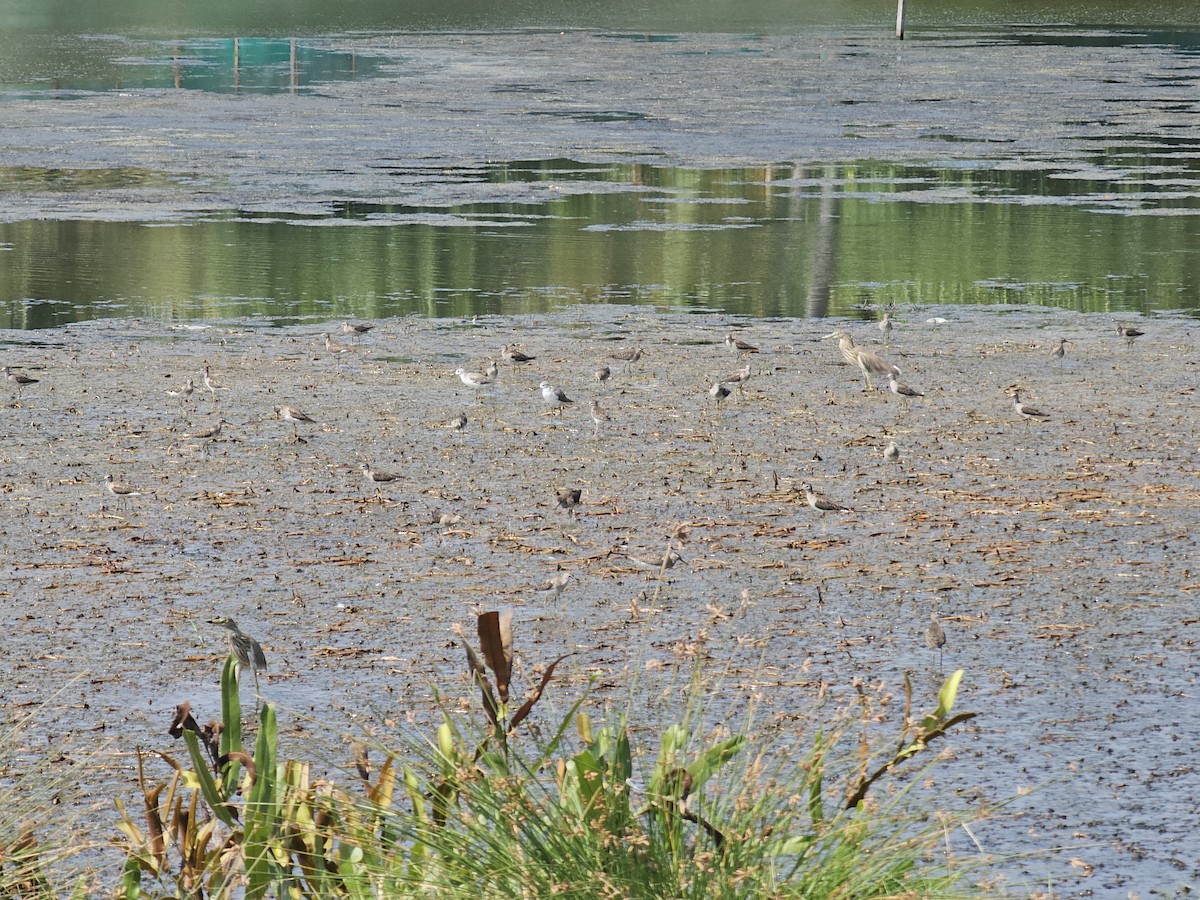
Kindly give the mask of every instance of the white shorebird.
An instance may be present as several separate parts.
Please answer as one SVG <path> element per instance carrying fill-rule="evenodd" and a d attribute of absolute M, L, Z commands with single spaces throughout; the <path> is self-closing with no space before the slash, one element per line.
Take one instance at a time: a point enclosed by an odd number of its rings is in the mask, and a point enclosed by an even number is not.
<path fill-rule="evenodd" d="M 202 375 L 202 380 L 205 387 L 211 394 L 214 402 L 219 402 L 218 391 L 225 389 L 225 385 L 218 380 L 212 377 L 209 364 L 206 361 L 203 366 Z"/>
<path fill-rule="evenodd" d="M 127 506 L 130 499 L 142 496 L 143 492 L 136 489 L 125 483 L 115 481 L 111 474 L 106 474 L 104 479 L 106 487 L 110 494 L 116 498 L 121 505 Z"/>
<path fill-rule="evenodd" d="M 543 400 L 548 404 L 551 410 L 558 410 L 570 404 L 575 403 L 561 389 L 555 388 L 552 384 L 547 381 L 542 381 L 539 386 Z"/>
<path fill-rule="evenodd" d="M 1020 389 L 1013 388 L 1011 392 L 1011 400 L 1014 411 L 1022 418 L 1026 420 L 1027 426 L 1030 421 L 1041 420 L 1047 420 L 1051 417 L 1049 414 L 1020 401 Z"/>
<path fill-rule="evenodd" d="M 298 423 L 305 423 L 316 424 L 316 421 L 295 407 L 285 405 L 275 407 L 274 412 L 280 419 L 291 424 L 293 429 L 293 443 L 306 443 L 305 439 L 299 437 L 297 427 Z"/>
<path fill-rule="evenodd" d="M 711 398 L 716 402 L 719 410 L 721 401 L 730 395 L 731 390 L 720 382 L 716 382 L 709 388 L 708 393 Z"/>
<path fill-rule="evenodd" d="M 468 418 L 464 411 L 459 413 L 446 422 L 445 425 L 452 430 L 460 432 L 465 428 L 468 422 Z"/>
<path fill-rule="evenodd" d="M 601 409 L 598 401 L 594 399 L 590 403 L 589 411 L 594 425 L 594 438 L 598 438 L 601 426 L 611 422 L 611 417 L 605 410 Z"/>
<path fill-rule="evenodd" d="M 733 332 L 728 332 L 725 338 L 725 344 L 734 352 L 738 354 L 759 352 L 759 347 L 748 343 L 737 338 Z"/>
<path fill-rule="evenodd" d="M 873 352 L 855 345 L 852 337 L 846 331 L 838 330 L 826 336 L 826 338 L 837 338 L 840 353 L 846 361 L 858 367 L 863 374 L 868 390 L 875 389 L 871 375 L 886 376 L 889 372 L 897 376 L 901 374 L 900 369 Z"/>
<path fill-rule="evenodd" d="M 460 367 L 454 373 L 464 385 L 476 391 L 493 383 L 493 382 L 485 373 L 477 372 L 472 372 Z M 481 400 L 481 395 L 477 392 L 476 397 L 477 401 Z"/>
<path fill-rule="evenodd" d="M 185 400 L 190 397 L 194 391 L 194 380 L 189 378 L 182 387 L 174 389 L 166 389 L 165 393 L 169 396 L 179 401 L 180 406 L 182 410 Z"/>
<path fill-rule="evenodd" d="M 893 462 L 898 461 L 901 457 L 901 451 L 897 444 L 893 441 L 890 441 L 883 451 L 884 458 Z"/>

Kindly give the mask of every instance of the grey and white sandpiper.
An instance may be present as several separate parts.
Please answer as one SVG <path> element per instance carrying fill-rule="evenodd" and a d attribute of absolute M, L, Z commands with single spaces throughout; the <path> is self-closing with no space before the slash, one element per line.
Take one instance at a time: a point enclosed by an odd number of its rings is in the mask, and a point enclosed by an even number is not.
<path fill-rule="evenodd" d="M 221 382 L 212 376 L 209 364 L 206 361 L 203 366 L 202 376 L 202 380 L 205 387 L 211 394 L 214 402 L 219 402 L 218 391 L 225 389 L 225 385 Z"/>
<path fill-rule="evenodd" d="M 899 397 L 906 403 L 913 398 L 918 398 L 926 396 L 923 393 L 898 380 L 894 372 L 888 370 L 887 375 L 890 392 Z"/>
<path fill-rule="evenodd" d="M 750 364 L 748 363 L 739 370 L 721 379 L 719 383 L 735 385 L 739 393 L 744 393 L 745 384 L 750 380 L 752 372 Z"/>
<path fill-rule="evenodd" d="M 368 463 L 362 463 L 359 468 L 365 479 L 376 487 L 378 498 L 382 501 L 385 499 L 382 491 L 382 485 L 399 480 L 400 476 L 394 473 L 380 470 L 374 468 Z"/>
<path fill-rule="evenodd" d="M 536 360 L 537 357 L 529 354 L 524 351 L 522 345 L 513 343 L 506 345 L 501 349 L 500 354 L 501 358 L 507 362 L 515 365 L 519 365 Z"/>
<path fill-rule="evenodd" d="M 544 598 L 549 598 L 557 605 L 558 598 L 562 593 L 572 576 L 570 572 L 559 570 L 557 574 L 548 579 L 535 589 L 535 593 L 539 594 Z"/>
<path fill-rule="evenodd" d="M 179 402 L 180 408 L 182 410 L 185 402 L 194 392 L 194 384 L 193 379 L 189 378 L 181 388 L 166 389 L 165 393 Z"/>
<path fill-rule="evenodd" d="M 111 474 L 106 474 L 104 479 L 106 487 L 110 494 L 115 497 L 120 505 L 127 506 L 131 499 L 142 496 L 143 492 L 134 488 L 127 483 L 115 481 Z"/>
<path fill-rule="evenodd" d="M 575 403 L 562 390 L 555 387 L 548 381 L 542 381 L 539 386 L 543 400 L 547 403 L 551 411 L 557 411 L 566 406 Z"/>
<path fill-rule="evenodd" d="M 801 487 L 805 494 L 807 505 L 821 514 L 822 525 L 823 531 L 826 527 L 826 513 L 840 511 L 850 511 L 850 508 L 832 500 L 823 494 L 814 490 L 811 484 L 805 483 Z"/>
<path fill-rule="evenodd" d="M 4 366 L 3 371 L 5 378 L 17 388 L 17 400 L 20 402 L 23 390 L 26 386 L 39 383 L 39 379 L 28 376 L 22 373 L 13 372 L 9 366 Z"/>
<path fill-rule="evenodd" d="M 608 354 L 609 359 L 626 363 L 627 368 L 642 358 L 644 354 L 644 349 L 640 346 L 636 346 L 628 350 L 613 351 Z"/>
<path fill-rule="evenodd" d="M 1116 325 L 1118 334 L 1126 340 L 1127 347 L 1132 347 L 1135 339 L 1144 335 L 1144 332 L 1132 326 L 1125 326 L 1121 324 Z"/>
<path fill-rule="evenodd" d="M 275 414 L 282 420 L 291 424 L 293 431 L 292 443 L 306 443 L 305 439 L 299 437 L 297 427 L 298 423 L 303 423 L 316 424 L 316 421 L 300 410 L 294 407 L 286 405 L 274 407 Z"/>
<path fill-rule="evenodd" d="M 1065 358 L 1066 353 L 1065 346 L 1071 342 L 1064 338 L 1059 338 L 1056 344 L 1050 352 L 1050 356 L 1061 365 Z"/>
<path fill-rule="evenodd" d="M 1049 414 L 1020 400 L 1020 389 L 1014 388 L 1011 392 L 1011 400 L 1014 411 L 1028 423 L 1032 421 L 1044 421 L 1050 418 Z"/>
<path fill-rule="evenodd" d="M 725 338 L 725 344 L 734 352 L 738 354 L 746 354 L 759 352 L 759 347 L 737 338 L 733 332 L 728 332 Z"/>
<path fill-rule="evenodd" d="M 582 496 L 582 489 L 576 488 L 559 489 L 556 493 L 556 508 L 567 510 L 573 516 L 576 508 L 580 505 Z"/>
<path fill-rule="evenodd" d="M 604 410 L 600 406 L 598 400 L 594 399 L 590 403 L 589 413 L 594 424 L 594 438 L 598 438 L 601 426 L 611 422 L 611 416 Z"/>

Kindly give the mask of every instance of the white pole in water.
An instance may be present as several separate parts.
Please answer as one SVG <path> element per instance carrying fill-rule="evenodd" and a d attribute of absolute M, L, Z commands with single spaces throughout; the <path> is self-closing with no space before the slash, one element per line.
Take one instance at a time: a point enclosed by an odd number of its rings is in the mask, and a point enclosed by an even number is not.
<path fill-rule="evenodd" d="M 905 0 L 898 0 L 896 23 L 896 38 L 903 40 L 904 36 L 905 4 Z"/>

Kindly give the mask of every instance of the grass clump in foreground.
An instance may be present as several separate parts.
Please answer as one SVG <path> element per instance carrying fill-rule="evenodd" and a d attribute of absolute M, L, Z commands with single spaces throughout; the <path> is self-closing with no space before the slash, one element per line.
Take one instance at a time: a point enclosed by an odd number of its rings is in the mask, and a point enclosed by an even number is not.
<path fill-rule="evenodd" d="M 454 717 L 445 706 L 435 741 L 406 753 L 390 752 L 372 781 L 362 766 L 362 788 L 344 788 L 310 778 L 309 764 L 277 758 L 276 709 L 263 703 L 253 755 L 242 749 L 237 665 L 231 657 L 222 671 L 222 722 L 201 729 L 183 704 L 172 730 L 187 744 L 187 765 L 164 753 L 138 754 L 142 822 L 121 806 L 123 876 L 113 895 L 121 897 L 426 897 L 449 898 L 916 897 L 969 895 L 965 874 L 939 849 L 945 835 L 936 810 L 904 811 L 911 780 L 877 801 L 881 781 L 900 777 L 899 766 L 974 713 L 952 712 L 961 670 L 945 681 L 936 710 L 912 723 L 906 716 L 896 748 L 880 755 L 868 747 L 866 712 L 854 753 L 847 755 L 849 720 L 817 733 L 804 750 L 773 754 L 747 727 L 717 736 L 703 735 L 696 704 L 679 723 L 658 730 L 652 748 L 638 749 L 627 722 L 596 727 L 578 699 L 548 739 L 535 739 L 521 727 L 550 683 L 560 659 L 545 667 L 539 684 L 519 706 L 508 701 L 512 661 L 511 614 L 484 613 L 477 622 L 481 654 L 464 639 L 471 676 L 482 697 L 482 719 Z M 153 784 L 145 773 L 154 755 L 171 767 L 168 781 Z"/>

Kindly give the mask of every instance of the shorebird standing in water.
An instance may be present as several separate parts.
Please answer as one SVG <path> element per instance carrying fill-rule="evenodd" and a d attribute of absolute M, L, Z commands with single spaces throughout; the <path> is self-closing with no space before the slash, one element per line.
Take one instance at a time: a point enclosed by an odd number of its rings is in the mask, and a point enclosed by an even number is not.
<path fill-rule="evenodd" d="M 223 426 L 230 424 L 223 418 L 219 418 L 215 424 L 209 427 L 187 435 L 188 438 L 203 441 L 202 448 L 207 454 L 210 444 L 218 438 L 222 432 Z"/>
<path fill-rule="evenodd" d="M 225 389 L 225 385 L 216 379 L 212 377 L 209 364 L 206 361 L 203 366 L 203 375 L 202 379 L 205 387 L 211 394 L 214 402 L 219 402 L 218 391 Z"/>
<path fill-rule="evenodd" d="M 291 424 L 293 429 L 293 443 L 306 443 L 305 439 L 299 437 L 297 427 L 298 423 L 305 423 L 316 424 L 316 422 L 305 413 L 294 407 L 286 406 L 276 406 L 274 409 L 275 414 L 281 419 Z"/>
<path fill-rule="evenodd" d="M 572 577 L 570 572 L 559 570 L 557 574 L 546 580 L 542 585 L 535 589 L 535 592 L 542 596 L 551 598 L 556 606 L 559 597 Z"/>
<path fill-rule="evenodd" d="M 748 363 L 736 372 L 721 379 L 720 384 L 730 384 L 735 385 L 739 394 L 744 394 L 744 390 L 746 383 L 751 379 L 751 365 Z"/>
<path fill-rule="evenodd" d="M 890 318 L 890 313 L 885 312 L 883 317 L 880 321 L 878 325 L 879 330 L 883 333 L 885 346 L 890 343 L 890 337 L 893 330 L 893 324 Z"/>
<path fill-rule="evenodd" d="M 106 487 L 110 494 L 116 498 L 119 504 L 128 507 L 130 499 L 142 496 L 142 492 L 125 483 L 115 481 L 111 474 L 106 474 L 104 479 Z"/>
<path fill-rule="evenodd" d="M 590 415 L 594 424 L 594 437 L 598 439 L 601 425 L 611 423 L 611 416 L 604 410 L 600 406 L 598 401 L 593 399 L 590 404 Z"/>
<path fill-rule="evenodd" d="M 946 643 L 946 636 L 935 612 L 931 612 L 930 617 L 930 621 L 925 633 L 925 642 L 927 647 L 932 650 L 937 650 L 938 654 L 938 665 L 939 673 L 942 669 L 942 658 L 943 648 Z"/>
<path fill-rule="evenodd" d="M 926 396 L 922 393 L 904 383 L 898 381 L 894 372 L 888 370 L 887 375 L 890 391 L 895 395 L 901 398 L 906 407 L 911 398 L 917 398 Z"/>
<path fill-rule="evenodd" d="M 522 348 L 520 344 L 513 343 L 504 346 L 500 352 L 501 358 L 506 361 L 515 365 L 519 365 L 536 360 L 537 357 L 527 354 Z"/>
<path fill-rule="evenodd" d="M 386 483 L 390 483 L 398 480 L 400 476 L 396 474 L 375 469 L 368 463 L 364 463 L 360 465 L 360 470 L 367 481 L 376 487 L 378 499 L 383 503 L 385 500 L 382 490 L 382 485 Z"/>
<path fill-rule="evenodd" d="M 477 402 L 482 401 L 482 395 L 478 390 L 494 383 L 485 373 L 477 372 L 472 372 L 460 367 L 454 373 L 464 385 L 476 391 L 476 398 Z"/>
<path fill-rule="evenodd" d="M 596 380 L 604 384 L 611 378 L 611 369 L 607 366 L 602 366 L 595 371 L 594 374 Z"/>
<path fill-rule="evenodd" d="M 17 402 L 21 402 L 23 387 L 33 384 L 39 383 L 39 379 L 34 378 L 23 374 L 13 372 L 9 366 L 4 366 L 3 372 L 7 380 L 16 386 L 17 392 Z"/>
<path fill-rule="evenodd" d="M 1059 338 L 1056 345 L 1054 347 L 1050 352 L 1051 357 L 1057 361 L 1061 365 L 1065 358 L 1065 345 L 1072 343 L 1065 338 Z"/>
<path fill-rule="evenodd" d="M 344 322 L 342 326 L 342 332 L 349 335 L 358 336 L 364 335 L 377 326 L 370 324 L 361 324 L 348 322 Z"/>
<path fill-rule="evenodd" d="M 826 527 L 825 513 L 836 511 L 850 511 L 850 508 L 836 502 L 814 490 L 811 484 L 805 483 L 801 487 L 805 494 L 807 505 L 814 510 L 821 514 L 823 532 Z"/>
<path fill-rule="evenodd" d="M 642 347 L 638 346 L 630 350 L 618 351 L 614 351 L 608 354 L 608 357 L 613 360 L 624 362 L 626 371 L 630 370 L 633 364 L 643 357 L 644 351 Z"/>
<path fill-rule="evenodd" d="M 759 347 L 748 343 L 737 338 L 733 332 L 728 332 L 725 338 L 725 345 L 737 354 L 746 354 L 759 352 Z"/>
<path fill-rule="evenodd" d="M 1133 327 L 1128 327 L 1118 323 L 1116 327 L 1118 335 L 1124 338 L 1128 347 L 1132 347 L 1135 339 L 1144 335 L 1144 332 Z"/>
<path fill-rule="evenodd" d="M 193 380 L 189 378 L 182 387 L 175 389 L 166 389 L 165 392 L 168 396 L 178 400 L 181 413 L 183 409 L 185 401 L 194 393 L 194 384 Z"/>
<path fill-rule="evenodd" d="M 575 509 L 581 504 L 582 489 L 576 488 L 559 489 L 556 493 L 556 507 L 568 511 L 573 517 L 575 514 Z"/>
<path fill-rule="evenodd" d="M 898 462 L 901 457 L 901 451 L 897 444 L 893 441 L 890 441 L 884 450 L 882 455 L 889 461 Z"/>
<path fill-rule="evenodd" d="M 575 403 L 560 389 L 556 388 L 547 381 L 543 381 L 539 386 L 543 400 L 549 405 L 551 411 L 556 411 L 570 404 Z"/>
<path fill-rule="evenodd" d="M 1020 390 L 1014 387 L 1011 391 L 1011 400 L 1014 411 L 1022 418 L 1026 420 L 1027 428 L 1030 421 L 1040 420 L 1044 421 L 1050 418 L 1049 414 L 1025 403 L 1020 400 Z"/>

